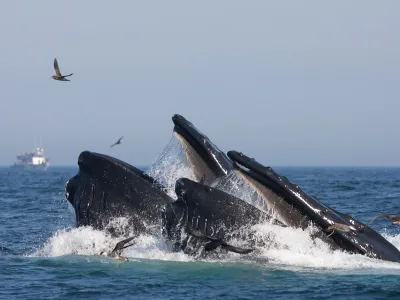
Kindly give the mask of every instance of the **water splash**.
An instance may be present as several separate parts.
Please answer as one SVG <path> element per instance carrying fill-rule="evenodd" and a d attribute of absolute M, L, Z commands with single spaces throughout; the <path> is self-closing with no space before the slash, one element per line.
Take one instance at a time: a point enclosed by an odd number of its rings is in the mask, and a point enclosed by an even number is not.
<path fill-rule="evenodd" d="M 64 229 L 57 231 L 40 249 L 27 256 L 34 257 L 55 257 L 74 254 L 83 255 L 99 255 L 103 251 L 110 252 L 122 238 L 115 238 L 102 231 L 95 230 L 90 227 L 80 227 L 69 230 Z M 132 258 L 142 258 L 175 261 L 189 261 L 193 259 L 180 252 L 172 252 L 170 246 L 161 236 L 151 235 L 140 235 L 133 240 L 134 245 L 123 250 L 122 255 Z"/>
<path fill-rule="evenodd" d="M 259 195 L 257 191 L 252 188 L 249 184 L 245 182 L 242 177 L 237 174 L 235 171 L 229 173 L 226 177 L 222 177 L 213 184 L 214 187 L 223 191 L 231 195 L 243 200 L 252 205 L 262 210 L 266 211 L 266 206 L 265 202 L 261 196 Z"/>
<path fill-rule="evenodd" d="M 112 237 L 108 236 L 105 232 L 93 230 L 91 227 L 80 227 L 69 230 L 65 229 L 58 230 L 42 247 L 29 256 L 34 256 L 53 257 L 71 254 L 88 255 L 97 255 L 102 251 L 106 249 L 110 249 L 115 242 Z"/>
<path fill-rule="evenodd" d="M 338 270 L 377 269 L 391 269 L 400 270 L 400 264 L 386 261 L 373 259 L 359 254 L 352 254 L 339 250 L 331 250 L 327 244 L 318 239 L 311 239 L 311 234 L 317 229 L 310 227 L 304 230 L 278 226 L 268 222 L 253 226 L 252 229 L 255 233 L 256 240 L 263 241 L 269 240 L 266 247 L 257 247 L 254 253 L 247 255 L 241 255 L 234 253 L 227 253 L 217 260 L 210 258 L 201 260 L 206 262 L 215 263 L 247 262 L 260 264 L 264 264 L 268 267 L 274 267 L 282 269 L 298 270 L 311 269 L 318 270 L 325 269 Z M 58 231 L 39 249 L 29 256 L 52 257 L 75 254 L 82 255 L 98 255 L 103 251 L 111 251 L 121 239 L 112 237 L 104 232 L 95 230 L 90 227 L 81 227 L 68 230 L 63 229 Z M 161 235 L 141 235 L 134 239 L 134 245 L 122 251 L 122 255 L 135 259 L 150 259 L 170 261 L 190 262 L 197 259 L 180 252 L 173 252 L 170 244 Z M 400 235 L 384 236 L 398 248 L 400 245 Z M 230 240 L 231 243 L 239 245 L 244 241 Z"/>
<path fill-rule="evenodd" d="M 189 166 L 187 162 L 186 157 L 180 143 L 176 137 L 173 134 L 170 141 L 160 153 L 156 159 L 151 165 L 147 173 L 149 175 L 155 179 L 165 187 L 168 195 L 174 199 L 178 199 L 175 193 L 175 184 L 177 179 L 184 177 L 195 180 L 195 176 L 192 170 Z"/>
<path fill-rule="evenodd" d="M 309 227 L 304 230 L 299 228 L 281 227 L 276 225 L 266 224 L 260 224 L 255 226 L 256 232 L 260 239 L 267 234 L 273 237 L 275 243 L 274 247 L 260 249 L 259 256 L 267 258 L 269 262 L 280 267 L 289 268 L 297 267 L 325 269 L 345 269 L 380 268 L 396 269 L 400 270 L 400 264 L 371 258 L 360 254 L 353 254 L 340 250 L 332 250 L 326 243 L 319 239 L 312 239 L 311 235 L 316 231 L 316 227 Z M 400 234 L 392 238 L 398 242 L 395 246 L 399 248 L 400 242 Z"/>

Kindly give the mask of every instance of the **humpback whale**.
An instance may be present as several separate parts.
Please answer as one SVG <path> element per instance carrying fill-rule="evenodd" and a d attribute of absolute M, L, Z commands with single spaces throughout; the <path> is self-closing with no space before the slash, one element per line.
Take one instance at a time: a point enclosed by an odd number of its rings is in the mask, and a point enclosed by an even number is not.
<path fill-rule="evenodd" d="M 175 201 L 166 194 L 160 184 L 142 171 L 124 162 L 109 156 L 87 151 L 83 151 L 78 158 L 79 173 L 69 180 L 66 186 L 66 197 L 75 209 L 77 226 L 91 226 L 100 230 L 106 229 L 118 234 L 118 224 L 114 227 L 106 227 L 114 217 L 127 217 L 130 221 L 128 229 L 136 234 L 148 232 L 149 227 L 158 226 L 162 228 L 164 236 L 174 242 L 174 250 L 181 250 L 188 254 L 196 255 L 199 249 L 203 249 L 207 252 L 221 248 L 222 250 L 245 254 L 251 252 L 255 246 L 248 228 L 267 219 L 281 226 L 288 225 L 278 217 L 295 211 L 306 221 L 319 227 L 323 239 L 333 246 L 354 253 L 364 254 L 370 257 L 391 261 L 400 262 L 400 252 L 383 237 L 367 226 L 357 221 L 350 216 L 341 213 L 323 204 L 277 173 L 240 153 L 232 151 L 228 152 L 228 156 L 235 163 L 237 170 L 268 191 L 267 196 L 274 196 L 291 209 L 278 211 L 277 218 L 271 218 L 272 214 L 263 211 L 241 199 L 235 197 L 216 188 L 182 178 L 176 182 L 175 191 L 179 199 Z M 236 246 L 230 241 L 235 238 L 248 244 Z M 331 226 L 335 224 L 342 224 L 346 226 Z M 302 220 L 298 225 L 302 227 Z M 333 233 L 330 229 L 337 229 Z"/>
<path fill-rule="evenodd" d="M 90 226 L 100 230 L 108 230 L 118 235 L 119 225 L 109 227 L 110 222 L 117 217 L 127 217 L 130 221 L 128 225 L 130 230 L 137 234 L 149 232 L 149 228 L 161 227 L 165 237 L 173 242 L 175 250 L 181 250 L 189 254 L 197 254 L 199 249 L 209 252 L 217 249 L 245 254 L 254 250 L 254 242 L 248 228 L 263 221 L 269 220 L 278 225 L 305 229 L 312 224 L 319 229 L 315 235 L 330 244 L 333 249 L 339 248 L 354 253 L 364 254 L 370 257 L 391 261 L 400 262 L 400 251 L 375 231 L 351 217 L 325 205 L 315 198 L 307 194 L 285 177 L 278 174 L 271 168 L 262 165 L 256 161 L 236 151 L 229 151 L 227 155 L 220 150 L 191 123 L 179 115 L 174 115 L 172 119 L 174 123 L 174 132 L 180 141 L 188 162 L 195 172 L 196 181 L 180 178 L 175 185 L 176 201 L 166 194 L 165 187 L 144 172 L 118 159 L 102 154 L 86 151 L 81 152 L 78 161 L 79 173 L 66 183 L 66 197 L 75 209 L 77 226 Z M 233 172 L 245 180 L 266 202 L 262 210 L 236 197 L 216 188 L 215 182 Z M 243 241 L 245 245 L 236 246 L 231 239 Z M 248 232 L 242 237 L 243 232 Z"/>
<path fill-rule="evenodd" d="M 78 174 L 69 180 L 66 185 L 66 198 L 71 203 L 75 210 L 77 226 L 91 226 L 96 229 L 101 230 L 106 229 L 112 220 L 117 217 L 127 217 L 129 220 L 129 224 L 135 231 L 140 233 L 145 232 L 148 226 L 153 226 L 160 225 L 160 215 L 166 204 L 174 201 L 163 190 L 162 186 L 152 178 L 140 170 L 118 159 L 102 154 L 87 151 L 83 151 L 79 156 L 78 160 L 79 170 Z M 110 226 L 109 230 L 113 233 L 116 228 Z"/>
<path fill-rule="evenodd" d="M 356 220 L 350 216 L 343 214 L 323 204 L 313 197 L 301 190 L 299 186 L 293 184 L 285 177 L 279 175 L 271 167 L 266 167 L 243 154 L 236 151 L 230 151 L 226 154 L 238 167 L 241 173 L 266 190 L 268 195 L 278 196 L 280 201 L 281 207 L 292 207 L 292 211 L 297 211 L 297 215 L 302 215 L 306 221 L 314 224 L 320 228 L 326 234 L 330 233 L 328 239 L 342 249 L 354 253 L 359 253 L 374 258 L 397 262 L 400 262 L 400 251 L 383 237 L 372 229 Z M 335 224 L 342 224 L 341 229 L 331 232 L 331 229 L 337 229 L 338 225 L 331 227 Z M 278 202 L 271 202 L 267 205 L 273 205 Z M 300 227 L 303 222 L 298 222 Z"/>
<path fill-rule="evenodd" d="M 206 251 L 211 251 L 220 247 L 224 250 L 242 254 L 250 253 L 254 248 L 243 248 L 231 245 L 227 242 L 233 238 L 239 238 L 244 241 L 249 240 L 248 234 L 251 226 L 257 224 L 270 220 L 272 224 L 284 225 L 280 222 L 271 218 L 269 215 L 244 201 L 218 189 L 196 182 L 186 178 L 181 178 L 176 181 L 175 191 L 178 197 L 176 201 L 168 204 L 163 217 L 164 225 L 163 225 L 166 237 L 174 242 L 175 250 L 181 250 L 188 254 L 196 254 L 200 248 Z M 244 233 L 245 237 L 241 237 Z"/>
<path fill-rule="evenodd" d="M 186 156 L 186 158 L 194 173 L 197 181 L 201 182 L 207 185 L 211 185 L 213 183 L 219 178 L 226 176 L 229 172 L 233 170 L 233 164 L 226 155 L 226 154 L 219 149 L 216 145 L 211 142 L 209 138 L 202 133 L 190 122 L 180 115 L 176 114 L 171 118 L 174 124 L 174 133 L 180 142 Z"/>

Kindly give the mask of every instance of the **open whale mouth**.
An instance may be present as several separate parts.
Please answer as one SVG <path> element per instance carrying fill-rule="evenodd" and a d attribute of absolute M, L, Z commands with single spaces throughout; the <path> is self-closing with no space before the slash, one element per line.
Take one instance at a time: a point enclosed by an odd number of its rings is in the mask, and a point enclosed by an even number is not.
<path fill-rule="evenodd" d="M 362 253 L 374 258 L 379 258 L 397 262 L 400 261 L 400 251 L 379 234 L 367 226 L 357 221 L 350 216 L 339 212 L 327 206 L 320 202 L 315 198 L 302 191 L 299 186 L 292 183 L 285 176 L 281 176 L 275 172 L 272 168 L 263 166 L 253 159 L 239 152 L 234 151 L 230 151 L 226 154 L 233 161 L 240 171 L 256 181 L 256 182 L 272 191 L 290 206 L 296 209 L 302 215 L 322 229 L 340 248 L 356 253 Z M 346 227 L 353 228 L 353 230 L 345 231 L 337 231 L 329 233 L 327 230 L 334 224 Z"/>
<path fill-rule="evenodd" d="M 259 163 L 255 160 L 239 152 L 233 151 L 229 151 L 228 156 L 235 164 L 240 171 L 242 173 L 254 180 L 263 186 L 266 187 L 281 198 L 286 203 L 300 211 L 302 215 L 306 216 L 311 220 L 317 224 L 324 230 L 333 224 L 333 222 L 345 222 L 334 210 L 324 205 L 314 198 L 302 191 L 298 185 L 291 183 L 287 177 L 279 175 L 270 167 L 266 167 Z M 334 220 L 324 217 L 324 216 L 329 213 L 334 216 Z M 345 224 L 350 225 L 354 224 Z"/>
<path fill-rule="evenodd" d="M 270 215 L 275 217 L 286 225 L 292 227 L 305 229 L 311 225 L 310 220 L 295 206 L 290 202 L 285 199 L 285 195 L 276 183 L 270 180 L 266 182 L 264 176 L 263 177 L 265 171 L 273 172 L 272 168 L 263 166 L 253 159 L 246 156 L 241 153 L 234 151 L 229 151 L 228 156 L 233 162 L 235 166 L 236 174 L 246 182 L 263 200 L 262 208 L 270 214 Z M 281 179 L 286 178 L 275 173 L 273 173 Z"/>
<path fill-rule="evenodd" d="M 225 154 L 215 145 L 211 142 L 209 138 L 202 133 L 190 122 L 180 115 L 176 114 L 171 118 L 175 125 L 173 131 L 180 142 L 185 153 L 187 159 L 194 171 L 197 180 L 209 185 L 217 178 L 227 175 L 233 168 L 233 164 Z"/>

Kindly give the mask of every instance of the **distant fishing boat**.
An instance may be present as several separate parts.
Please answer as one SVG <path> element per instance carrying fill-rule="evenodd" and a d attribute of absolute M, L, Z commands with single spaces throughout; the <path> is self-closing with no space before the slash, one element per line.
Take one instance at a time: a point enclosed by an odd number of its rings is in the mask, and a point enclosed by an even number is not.
<path fill-rule="evenodd" d="M 24 152 L 17 156 L 17 161 L 10 167 L 15 168 L 16 168 L 28 170 L 47 170 L 47 169 L 50 165 L 49 159 L 44 156 L 44 149 L 42 148 L 37 148 L 32 152 L 24 153 Z"/>
<path fill-rule="evenodd" d="M 36 138 L 35 136 L 34 143 L 34 151 L 32 152 L 28 152 L 26 153 L 24 152 L 17 156 L 17 161 L 10 167 L 13 168 L 27 170 L 34 170 L 45 171 L 50 165 L 49 159 L 45 157 L 44 152 L 44 150 L 42 146 L 36 147 Z M 41 140 L 42 140 L 40 137 L 40 145 L 42 144 Z"/>

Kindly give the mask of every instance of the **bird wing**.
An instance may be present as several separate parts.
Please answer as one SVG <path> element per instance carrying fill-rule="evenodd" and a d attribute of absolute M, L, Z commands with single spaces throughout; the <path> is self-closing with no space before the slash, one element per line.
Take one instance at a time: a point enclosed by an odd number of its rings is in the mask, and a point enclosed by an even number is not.
<path fill-rule="evenodd" d="M 112 251 L 110 255 L 111 256 L 113 256 L 116 252 L 121 250 L 124 249 L 125 244 L 126 244 L 135 238 L 136 237 L 131 237 L 126 239 L 125 239 L 117 243 L 115 247 Z"/>
<path fill-rule="evenodd" d="M 121 140 L 123 137 L 124 136 L 120 137 L 117 141 L 118 142 L 116 142 L 109 147 L 111 147 L 116 146 L 114 145 L 120 144 Z"/>
<path fill-rule="evenodd" d="M 386 215 L 385 218 L 386 218 L 393 221 L 394 220 L 400 217 L 398 216 L 400 215 Z"/>
<path fill-rule="evenodd" d="M 366 225 L 367 226 L 368 226 L 374 221 L 377 219 L 382 218 L 388 218 L 388 215 L 378 215 L 376 216 L 369 221 Z"/>
<path fill-rule="evenodd" d="M 54 60 L 54 68 L 57 76 L 62 76 L 60 71 L 59 68 L 58 63 L 56 57 Z"/>

